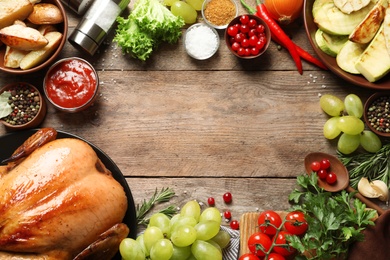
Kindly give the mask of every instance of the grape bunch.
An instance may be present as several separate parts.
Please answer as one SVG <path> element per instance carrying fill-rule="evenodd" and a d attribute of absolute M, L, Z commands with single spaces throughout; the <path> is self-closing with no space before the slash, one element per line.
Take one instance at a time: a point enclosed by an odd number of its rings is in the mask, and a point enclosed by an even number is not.
<path fill-rule="evenodd" d="M 334 139 L 338 137 L 337 148 L 342 154 L 350 154 L 357 150 L 360 146 L 368 152 L 373 153 L 377 152 L 382 147 L 382 143 L 380 139 L 376 134 L 369 130 L 365 130 L 365 124 L 361 119 L 364 110 L 362 101 L 356 94 L 349 94 L 345 97 L 344 101 L 334 95 L 326 94 L 321 96 L 320 101 L 320 105 L 323 111 L 331 117 L 324 123 L 323 131 L 324 137 L 328 139 Z"/>
<path fill-rule="evenodd" d="M 162 213 L 156 213 L 151 216 L 149 223 L 143 234 L 140 234 L 135 240 L 131 238 L 126 238 L 121 242 L 119 250 L 123 260 L 142 260 L 146 259 L 157 260 L 222 260 L 222 249 L 228 245 L 230 240 L 230 236 L 226 231 L 220 230 L 220 225 L 222 220 L 221 213 L 216 207 L 209 207 L 202 211 L 198 202 L 193 200 L 186 203 L 182 208 L 179 213 L 170 218 Z"/>

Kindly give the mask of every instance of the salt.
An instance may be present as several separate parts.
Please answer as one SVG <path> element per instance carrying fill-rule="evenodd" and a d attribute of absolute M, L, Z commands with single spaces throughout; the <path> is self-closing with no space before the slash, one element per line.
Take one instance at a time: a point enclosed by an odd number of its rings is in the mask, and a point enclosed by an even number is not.
<path fill-rule="evenodd" d="M 189 55 L 197 59 L 202 60 L 206 59 L 210 57 L 217 51 L 219 44 L 219 39 L 213 29 L 206 25 L 199 24 L 191 27 L 187 31 L 185 37 L 185 46 L 187 51 Z"/>

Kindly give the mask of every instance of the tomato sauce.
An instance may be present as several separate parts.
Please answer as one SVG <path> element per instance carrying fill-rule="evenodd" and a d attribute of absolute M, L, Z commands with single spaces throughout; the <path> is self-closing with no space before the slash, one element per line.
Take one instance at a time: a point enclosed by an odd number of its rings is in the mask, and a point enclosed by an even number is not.
<path fill-rule="evenodd" d="M 51 101 L 62 108 L 79 108 L 87 104 L 92 101 L 96 93 L 98 79 L 95 70 L 86 62 L 80 59 L 70 59 L 61 62 L 51 69 L 46 77 L 45 82 L 46 94 Z"/>

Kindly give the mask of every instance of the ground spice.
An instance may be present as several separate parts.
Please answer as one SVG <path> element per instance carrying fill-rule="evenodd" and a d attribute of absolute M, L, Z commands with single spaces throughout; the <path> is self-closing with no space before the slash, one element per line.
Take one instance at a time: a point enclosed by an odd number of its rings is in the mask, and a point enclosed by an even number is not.
<path fill-rule="evenodd" d="M 228 24 L 235 16 L 236 12 L 236 8 L 234 4 L 233 4 L 231 0 L 211 0 L 206 6 L 204 11 L 206 19 L 211 23 L 215 25 L 220 26 Z"/>

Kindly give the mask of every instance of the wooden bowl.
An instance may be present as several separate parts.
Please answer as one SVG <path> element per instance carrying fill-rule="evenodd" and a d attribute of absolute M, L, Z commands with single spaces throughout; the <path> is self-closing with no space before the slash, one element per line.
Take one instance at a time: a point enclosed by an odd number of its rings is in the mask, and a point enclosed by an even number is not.
<path fill-rule="evenodd" d="M 68 22 L 66 12 L 60 0 L 42 0 L 41 3 L 50 3 L 55 5 L 59 8 L 64 20 L 62 23 L 55 25 L 57 30 L 62 33 L 62 38 L 59 45 L 52 55 L 42 63 L 30 69 L 23 70 L 19 68 L 10 68 L 4 66 L 4 58 L 6 47 L 4 44 L 0 45 L 0 71 L 3 71 L 7 73 L 14 74 L 27 74 L 31 73 L 36 72 L 46 67 L 53 62 L 54 62 L 62 50 L 66 42 L 67 38 L 68 26 Z"/>
<path fill-rule="evenodd" d="M 10 91 L 15 88 L 20 87 L 27 89 L 28 88 L 33 90 L 33 91 L 38 93 L 40 105 L 38 111 L 32 119 L 32 120 L 22 124 L 12 124 L 14 123 L 7 122 L 5 117 L 0 119 L 1 122 L 3 123 L 7 130 L 13 131 L 22 130 L 33 128 L 37 127 L 44 119 L 46 115 L 46 104 L 45 100 L 42 95 L 36 87 L 28 83 L 23 82 L 20 82 L 16 83 L 12 83 L 7 85 L 0 89 L 0 94 L 1 94 L 6 91 Z"/>
<path fill-rule="evenodd" d="M 264 26 L 266 38 L 266 42 L 264 46 L 257 55 L 242 56 L 232 49 L 231 38 L 232 38 L 228 33 L 228 29 L 225 30 L 225 37 L 224 35 L 226 45 L 232 54 L 239 58 L 244 59 L 254 59 L 259 57 L 264 53 L 265 53 L 268 48 L 271 41 L 271 33 L 269 28 L 265 21 L 264 21 L 259 17 L 255 15 L 248 14 L 244 14 L 247 15 L 250 19 L 254 19 L 258 22 L 256 23 Z M 227 28 L 236 24 L 240 23 L 240 21 L 241 15 L 236 17 L 228 24 Z"/>
<path fill-rule="evenodd" d="M 378 128 L 374 126 L 370 115 L 376 112 L 372 112 L 368 110 L 372 110 L 372 106 L 378 99 L 385 98 L 386 100 L 390 100 L 390 91 L 385 91 L 383 92 L 377 92 L 370 96 L 365 103 L 364 108 L 364 112 L 363 116 L 365 123 L 369 129 L 379 136 L 386 137 L 390 137 L 390 126 L 388 127 L 389 131 L 387 133 L 384 129 L 386 128 Z M 389 116 L 382 116 L 383 120 L 388 119 L 390 119 L 390 114 L 389 112 Z M 378 120 L 382 120 L 379 117 Z"/>

